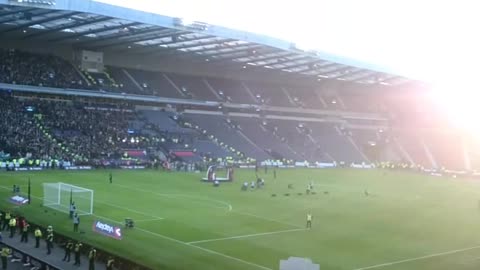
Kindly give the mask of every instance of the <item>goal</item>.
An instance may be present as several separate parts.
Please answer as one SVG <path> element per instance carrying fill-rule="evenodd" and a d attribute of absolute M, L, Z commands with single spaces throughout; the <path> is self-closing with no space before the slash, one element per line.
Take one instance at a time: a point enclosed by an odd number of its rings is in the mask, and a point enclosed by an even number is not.
<path fill-rule="evenodd" d="M 69 213 L 70 207 L 70 201 L 74 202 L 76 207 L 76 212 L 80 215 L 89 215 L 93 214 L 93 197 L 94 191 L 90 189 L 83 188 L 78 186 L 57 182 L 59 183 L 44 183 L 43 186 L 44 193 L 43 200 L 43 205 L 45 206 L 62 212 Z"/>

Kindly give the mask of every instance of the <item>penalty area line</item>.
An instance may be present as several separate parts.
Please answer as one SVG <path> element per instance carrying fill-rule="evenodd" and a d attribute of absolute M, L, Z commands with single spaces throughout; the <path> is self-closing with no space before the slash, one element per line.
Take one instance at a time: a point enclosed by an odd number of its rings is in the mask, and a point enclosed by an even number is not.
<path fill-rule="evenodd" d="M 138 214 L 146 217 L 150 217 L 150 219 L 146 219 L 141 221 L 146 221 L 163 220 L 164 218 L 156 216 L 143 212 L 129 208 L 115 204 L 110 203 L 100 200 L 94 200 L 93 204 L 94 203 L 96 203 L 103 204 L 109 206 L 114 207 L 118 209 L 127 211 L 129 212 Z M 34 196 L 36 195 L 31 195 L 31 196 L 40 200 L 44 199 L 42 198 L 44 197 Z M 0 188 L 7 190 L 9 190 L 11 189 L 5 186 L 0 186 Z M 136 222 L 140 220 L 135 220 Z"/>
<path fill-rule="evenodd" d="M 134 222 L 144 222 L 157 221 L 165 219 L 163 218 L 154 218 L 150 219 L 144 219 L 134 220 Z"/>
<path fill-rule="evenodd" d="M 437 257 L 454 254 L 463 252 L 480 248 L 480 245 L 476 246 L 466 248 L 447 251 L 446 252 L 436 253 L 428 255 L 412 258 L 401 260 L 385 263 L 370 266 L 353 269 L 354 270 L 363 270 L 379 268 L 395 265 L 414 261 L 423 260 L 431 258 Z"/>
<path fill-rule="evenodd" d="M 187 244 L 195 244 L 211 242 L 218 241 L 228 240 L 246 238 L 260 236 L 277 234 L 284 233 L 300 231 L 304 231 L 308 229 L 302 228 L 304 229 L 294 229 L 286 230 L 276 231 L 261 233 L 252 234 L 235 236 L 229 237 L 220 238 L 212 239 L 201 240 L 197 241 L 187 242 Z"/>
<path fill-rule="evenodd" d="M 176 239 L 163 235 L 143 229 L 137 226 L 136 225 L 136 230 L 161 238 L 184 245 L 197 249 L 201 250 L 205 252 L 226 258 L 232 260 L 261 269 L 266 270 L 273 270 L 273 269 L 241 259 L 218 252 L 205 248 L 193 245 Z M 125 223 L 102 216 L 94 214 L 92 216 L 113 222 L 119 224 L 123 225 Z M 0 186 L 0 188 L 1 188 L 9 190 L 11 189 L 4 186 Z M 41 199 L 40 198 L 40 197 L 32 195 L 32 197 Z"/>
<path fill-rule="evenodd" d="M 160 234 L 144 229 L 141 228 L 137 226 L 136 225 L 135 229 L 142 232 L 161 238 L 180 244 L 188 246 L 197 249 L 201 250 L 205 252 L 226 258 L 252 266 L 253 266 L 260 269 L 267 270 L 273 270 L 273 269 L 241 259 L 231 256 L 215 251 L 205 248 L 201 247 L 173 238 Z M 112 219 L 97 215 L 94 215 L 94 216 L 120 224 L 124 224 L 123 223 Z"/>

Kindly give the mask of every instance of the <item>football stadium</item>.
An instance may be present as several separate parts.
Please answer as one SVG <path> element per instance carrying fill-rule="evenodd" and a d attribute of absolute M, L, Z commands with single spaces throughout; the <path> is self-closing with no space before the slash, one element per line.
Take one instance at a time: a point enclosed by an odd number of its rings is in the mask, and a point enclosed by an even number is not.
<path fill-rule="evenodd" d="M 228 17 L 242 16 L 242 21 L 258 23 L 258 32 L 193 16 L 216 1 L 194 2 L 180 8 L 190 15 L 173 15 L 170 1 L 150 1 L 151 6 L 133 7 L 147 1 L 79 0 L 0 0 L 0 255 L 3 269 L 234 270 L 399 270 L 478 269 L 480 265 L 480 173 L 480 142 L 475 124 L 477 112 L 474 65 L 477 54 L 468 55 L 468 48 L 478 49 L 478 42 L 461 39 L 475 24 L 470 13 L 457 19 L 466 27 L 440 20 L 441 31 L 434 31 L 432 25 L 398 24 L 388 32 L 377 19 L 397 16 L 408 10 L 409 19 L 431 16 L 432 23 L 454 7 L 433 4 L 422 14 L 423 6 L 388 6 L 398 12 L 363 17 L 374 30 L 351 36 L 359 41 L 352 44 L 329 25 L 297 25 L 307 16 L 289 5 L 255 22 L 256 11 L 248 18 L 243 7 L 210 6 L 210 12 Z M 385 52 L 411 64 L 408 69 L 316 48 L 265 31 L 263 26 L 288 15 L 292 16 L 277 24 L 294 33 L 315 38 L 325 44 L 339 43 L 335 48 L 363 47 L 365 40 L 376 35 L 384 39 L 383 50 L 371 49 L 375 56 Z M 348 18 L 338 17 L 344 27 L 360 28 L 362 14 L 352 2 Z M 456 29 L 463 29 L 449 39 L 458 39 L 465 46 L 451 57 L 444 49 L 452 45 L 441 37 Z M 412 40 L 403 40 L 401 52 L 386 46 L 400 41 L 388 39 L 412 26 Z M 422 75 L 416 72 L 427 62 L 438 73 Z M 414 47 L 427 48 L 421 56 L 412 56 Z M 259 10 L 276 4 L 257 3 Z M 328 10 L 334 1 L 321 1 Z M 425 45 L 428 40 L 439 43 L 429 48 Z M 324 11 L 327 21 L 335 16 Z M 394 58 L 382 57 L 387 62 Z"/>

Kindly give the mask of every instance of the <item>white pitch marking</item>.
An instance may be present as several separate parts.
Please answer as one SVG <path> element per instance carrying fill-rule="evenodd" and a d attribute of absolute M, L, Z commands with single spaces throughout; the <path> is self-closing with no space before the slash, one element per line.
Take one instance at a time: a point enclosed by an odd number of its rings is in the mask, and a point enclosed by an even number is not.
<path fill-rule="evenodd" d="M 155 218 L 151 219 L 145 219 L 133 220 L 136 222 L 145 222 L 154 221 L 163 220 L 163 218 Z"/>
<path fill-rule="evenodd" d="M 236 214 L 251 216 L 256 218 L 265 220 L 278 223 L 281 224 L 286 225 L 300 229 L 305 228 L 299 225 L 288 223 L 281 221 L 273 219 L 263 216 L 253 214 L 244 212 L 242 212 L 234 210 L 233 213 L 238 213 Z"/>
<path fill-rule="evenodd" d="M 231 256 L 221 253 L 208 249 L 190 244 L 186 242 L 182 241 L 160 234 L 143 229 L 137 226 L 136 225 L 135 229 L 143 232 L 149 234 L 174 242 L 204 251 L 208 253 L 214 254 L 223 257 L 233 260 L 262 269 L 267 270 L 273 270 L 273 269 L 260 265 L 247 261 Z M 123 223 L 112 219 L 97 215 L 94 215 L 94 216 L 120 224 L 124 224 Z"/>
<path fill-rule="evenodd" d="M 151 217 L 156 220 L 161 220 L 165 218 L 154 216 L 150 214 L 132 209 L 121 206 L 114 204 L 108 203 L 104 201 L 98 200 L 93 201 L 99 203 L 114 207 L 120 209 L 125 210 L 130 212 L 139 214 L 144 216 Z M 151 220 L 153 219 L 149 219 L 147 220 Z M 139 220 L 134 220 L 137 221 Z"/>
<path fill-rule="evenodd" d="M 303 231 L 308 230 L 304 228 L 302 229 L 294 229 L 288 230 L 276 231 L 261 233 L 254 234 L 244 235 L 235 236 L 222 238 L 210 239 L 195 241 L 189 242 L 186 244 L 196 244 L 210 242 L 227 240 L 236 239 L 253 237 L 258 236 L 270 235 L 283 233 L 299 231 Z"/>
<path fill-rule="evenodd" d="M 228 211 L 232 211 L 233 208 L 231 204 L 221 201 L 213 199 L 194 196 L 185 194 L 177 194 L 159 193 L 149 190 L 134 188 L 127 186 L 119 184 L 116 184 L 116 186 L 135 191 L 145 192 L 153 194 L 157 196 L 172 197 L 183 197 L 195 199 L 199 200 L 215 202 L 226 206 L 228 210 Z M 220 207 L 214 206 L 218 208 L 224 209 L 224 207 Z"/>
<path fill-rule="evenodd" d="M 138 188 L 134 188 L 120 184 L 115 184 L 115 186 L 135 191 L 146 192 L 157 196 L 172 197 L 181 197 L 192 198 L 194 199 L 208 201 L 217 202 L 224 205 L 228 207 L 228 211 L 232 212 L 233 213 L 255 217 L 259 219 L 270 221 L 289 226 L 296 228 L 303 228 L 303 226 L 292 224 L 262 216 L 244 212 L 236 211 L 238 210 L 233 210 L 233 208 L 231 204 L 221 201 L 208 198 L 205 198 L 199 197 L 183 194 L 177 194 L 159 193 L 149 190 L 142 189 Z M 221 207 L 219 208 L 223 209 L 225 208 Z"/>
<path fill-rule="evenodd" d="M 152 219 L 147 219 L 150 220 L 154 219 L 157 220 L 161 220 L 165 218 L 154 216 L 150 214 L 136 210 L 128 208 L 114 204 L 108 203 L 104 201 L 98 200 L 94 200 L 94 202 L 107 205 L 119 209 L 142 215 L 148 217 L 152 217 Z M 4 186 L 0 186 L 0 188 L 10 190 L 10 188 Z M 40 197 L 32 195 L 32 197 L 34 197 L 38 199 L 42 199 L 44 198 Z M 134 220 L 137 221 L 139 220 Z"/>
<path fill-rule="evenodd" d="M 385 263 L 364 267 L 353 269 L 356 270 L 362 270 L 380 268 L 393 265 L 409 262 L 427 259 L 431 258 L 436 257 L 453 254 L 480 248 L 480 244 L 479 246 L 475 246 L 467 248 L 454 250 L 438 253 L 407 259 L 401 260 Z"/>
<path fill-rule="evenodd" d="M 170 237 L 146 230 L 136 226 L 135 229 L 158 237 L 165 239 L 194 248 L 213 254 L 226 258 L 233 260 L 262 269 L 267 270 L 273 270 L 273 269 L 247 261 L 231 256 L 221 253 L 208 249 L 190 244 Z M 118 221 L 105 217 L 93 214 L 92 216 L 93 216 L 106 220 L 119 224 L 125 224 L 122 222 Z M 0 188 L 1 188 L 9 190 L 11 189 L 3 186 L 0 186 Z M 32 195 L 32 197 L 38 198 L 41 199 L 41 197 L 36 196 Z"/>

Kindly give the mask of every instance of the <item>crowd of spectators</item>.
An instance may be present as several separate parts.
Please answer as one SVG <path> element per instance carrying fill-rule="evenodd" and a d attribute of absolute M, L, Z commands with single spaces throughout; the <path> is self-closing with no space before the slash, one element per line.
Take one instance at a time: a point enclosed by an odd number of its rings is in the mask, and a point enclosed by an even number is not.
<path fill-rule="evenodd" d="M 20 51 L 13 49 L 7 50 L 0 50 L 0 82 L 14 84 L 18 84 L 64 88 L 83 88 L 86 84 L 78 73 L 74 68 L 71 63 L 61 58 L 50 55 L 36 54 Z"/>
<path fill-rule="evenodd" d="M 35 121 L 33 112 L 29 112 L 26 103 L 15 99 L 9 95 L 4 94 L 0 96 L 0 143 L 0 151 L 16 157 L 25 157 L 47 159 L 54 158 L 58 159 L 67 158 L 66 154 L 58 145 L 54 143 L 45 136 Z"/>
<path fill-rule="evenodd" d="M 127 135 L 128 131 L 128 122 L 134 117 L 134 113 L 130 110 L 125 110 L 113 108 L 104 108 L 90 107 L 79 104 L 51 102 L 40 105 L 39 110 L 42 114 L 42 122 L 47 130 L 61 143 L 65 145 L 66 149 L 76 154 L 79 158 L 87 160 L 105 158 L 120 158 L 122 155 L 122 148 L 131 146 L 127 142 L 123 142 Z"/>
<path fill-rule="evenodd" d="M 129 105 L 121 103 L 115 104 L 93 103 L 26 98 L 19 99 L 11 94 L 3 93 L 0 97 L 0 127 L 3 131 L 0 135 L 0 161 L 11 160 L 40 160 L 33 165 L 41 166 L 44 160 L 58 160 L 60 165 L 66 161 L 70 164 L 83 165 L 91 165 L 112 164 L 119 161 L 129 163 L 140 161 L 145 163 L 176 158 L 168 154 L 174 151 L 195 151 L 195 141 L 200 134 L 193 132 L 183 134 L 162 129 L 156 124 L 151 122 L 139 112 Z"/>

